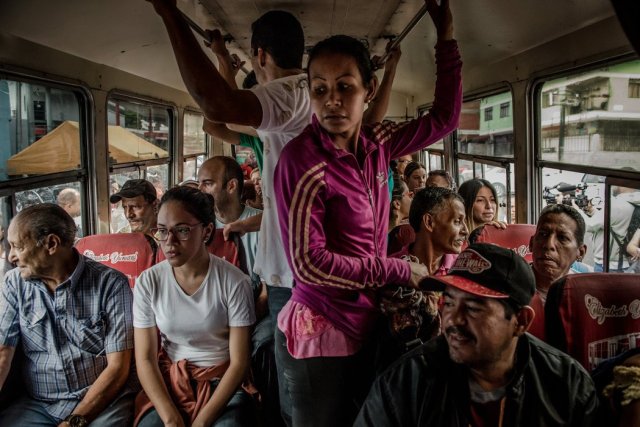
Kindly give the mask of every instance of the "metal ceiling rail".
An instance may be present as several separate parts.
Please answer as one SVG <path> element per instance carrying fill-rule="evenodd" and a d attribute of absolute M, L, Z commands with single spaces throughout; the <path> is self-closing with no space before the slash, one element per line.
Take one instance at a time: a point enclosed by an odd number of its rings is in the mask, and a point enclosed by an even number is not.
<path fill-rule="evenodd" d="M 208 45 L 211 43 L 211 39 L 210 34 L 203 29 L 194 21 L 186 14 L 183 11 L 179 10 L 182 16 L 191 28 L 194 31 L 198 34 L 205 40 Z M 233 37 L 228 34 L 223 36 L 223 41 L 228 42 L 233 41 Z M 250 71 L 243 66 L 241 66 L 240 69 L 242 71 L 247 75 Z"/>
<path fill-rule="evenodd" d="M 392 41 L 385 53 L 380 60 L 380 64 L 386 62 L 391 51 L 397 47 L 407 35 L 423 17 L 427 12 L 427 7 L 426 3 L 425 3 L 397 37 Z"/>

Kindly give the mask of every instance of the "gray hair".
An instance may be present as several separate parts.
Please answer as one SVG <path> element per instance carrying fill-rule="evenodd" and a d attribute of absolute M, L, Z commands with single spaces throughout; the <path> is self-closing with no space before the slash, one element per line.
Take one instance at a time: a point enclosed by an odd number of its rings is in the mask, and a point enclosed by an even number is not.
<path fill-rule="evenodd" d="M 28 207 L 19 212 L 13 221 L 15 222 L 19 221 L 21 230 L 26 233 L 40 245 L 46 236 L 52 234 L 58 236 L 61 242 L 62 246 L 72 247 L 76 236 L 76 226 L 72 217 L 62 208 L 56 204 L 50 203 L 44 203 Z"/>

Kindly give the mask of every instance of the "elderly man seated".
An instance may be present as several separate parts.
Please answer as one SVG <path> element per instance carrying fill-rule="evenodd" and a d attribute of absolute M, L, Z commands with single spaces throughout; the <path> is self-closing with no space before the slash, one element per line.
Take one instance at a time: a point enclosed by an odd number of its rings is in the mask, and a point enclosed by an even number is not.
<path fill-rule="evenodd" d="M 63 427 L 104 426 L 124 426 L 131 422 L 136 381 L 130 375 L 133 344 L 132 295 L 127 278 L 122 274 L 80 255 L 73 247 L 75 228 L 74 220 L 60 207 L 54 204 L 41 204 L 24 209 L 12 221 L 8 230 L 9 260 L 18 266 L 5 276 L 5 281 L 0 287 L 0 389 L 5 382 L 17 345 L 21 346 L 24 356 L 22 366 L 27 395 L 0 412 L 0 426 L 59 426 Z"/>

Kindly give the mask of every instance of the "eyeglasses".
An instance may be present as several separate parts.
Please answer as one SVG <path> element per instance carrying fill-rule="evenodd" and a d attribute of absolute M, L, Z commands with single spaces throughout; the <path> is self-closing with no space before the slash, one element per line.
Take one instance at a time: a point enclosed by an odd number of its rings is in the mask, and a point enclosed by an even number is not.
<path fill-rule="evenodd" d="M 196 224 L 181 225 L 167 229 L 168 228 L 153 228 L 150 230 L 154 239 L 158 241 L 165 241 L 168 239 L 170 232 L 178 240 L 184 241 L 189 239 L 192 228 L 198 225 L 203 225 L 203 223 L 194 223 Z"/>

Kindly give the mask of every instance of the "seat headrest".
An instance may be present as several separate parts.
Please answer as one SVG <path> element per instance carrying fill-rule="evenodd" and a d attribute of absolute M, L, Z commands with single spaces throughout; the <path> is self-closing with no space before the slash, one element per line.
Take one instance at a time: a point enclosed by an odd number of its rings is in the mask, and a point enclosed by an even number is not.
<path fill-rule="evenodd" d="M 136 279 L 140 273 L 154 264 L 154 251 L 146 236 L 142 233 L 120 233 L 118 234 L 90 235 L 79 239 L 75 246 L 80 253 L 85 256 L 117 270 L 126 275 L 129 280 L 130 286 L 133 287 Z"/>
<path fill-rule="evenodd" d="M 545 331 L 549 343 L 566 352 L 580 362 L 588 370 L 593 370 L 600 362 L 616 356 L 631 348 L 640 347 L 640 275 L 620 273 L 585 273 L 569 275 L 553 284 L 549 291 L 545 308 Z"/>
<path fill-rule="evenodd" d="M 491 225 L 482 226 L 475 230 L 473 232 L 469 239 L 470 243 L 491 243 L 506 248 L 510 249 L 522 256 L 528 263 L 532 262 L 532 254 L 529 247 L 531 237 L 535 234 L 536 226 L 531 224 L 509 224 L 506 229 L 501 229 Z"/>

